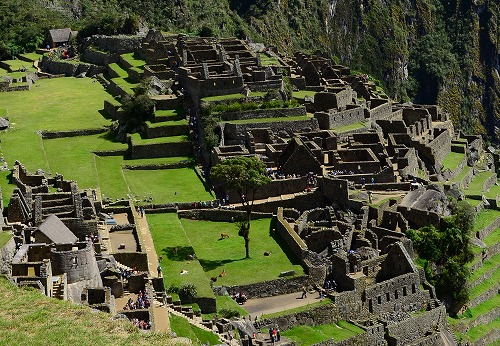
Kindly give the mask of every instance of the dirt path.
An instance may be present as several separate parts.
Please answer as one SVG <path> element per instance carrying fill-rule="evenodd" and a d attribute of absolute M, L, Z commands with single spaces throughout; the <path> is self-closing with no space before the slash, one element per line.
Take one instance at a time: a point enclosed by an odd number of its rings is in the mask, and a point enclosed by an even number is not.
<path fill-rule="evenodd" d="M 259 317 L 263 315 L 282 311 L 312 304 L 320 301 L 318 292 L 315 291 L 311 293 L 308 293 L 306 298 L 301 299 L 301 292 L 271 297 L 254 299 L 249 299 L 242 307 L 249 313 L 252 318 Z"/>

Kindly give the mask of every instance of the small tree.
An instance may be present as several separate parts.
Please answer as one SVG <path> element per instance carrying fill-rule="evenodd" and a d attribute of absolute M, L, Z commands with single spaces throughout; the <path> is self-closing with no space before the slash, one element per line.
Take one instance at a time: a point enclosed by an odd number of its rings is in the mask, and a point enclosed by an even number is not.
<path fill-rule="evenodd" d="M 266 167 L 264 163 L 260 161 L 255 157 L 237 157 L 224 160 L 212 168 L 211 173 L 212 178 L 221 182 L 226 190 L 236 191 L 241 200 L 242 205 L 246 212 L 246 218 L 238 222 L 239 236 L 243 237 L 245 241 L 246 258 L 250 258 L 249 249 L 249 235 L 251 214 L 256 190 L 270 182 L 271 180 L 266 173 Z"/>

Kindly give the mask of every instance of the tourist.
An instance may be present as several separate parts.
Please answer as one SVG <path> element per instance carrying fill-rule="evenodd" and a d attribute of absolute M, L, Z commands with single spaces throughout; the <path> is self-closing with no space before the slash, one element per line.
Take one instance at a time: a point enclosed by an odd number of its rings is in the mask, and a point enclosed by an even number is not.
<path fill-rule="evenodd" d="M 160 263 L 157 268 L 157 273 L 158 275 L 156 276 L 161 277 L 162 275 L 162 269 Z"/>
<path fill-rule="evenodd" d="M 305 286 L 303 286 L 302 289 L 302 294 L 301 299 L 307 298 L 307 290 Z"/>

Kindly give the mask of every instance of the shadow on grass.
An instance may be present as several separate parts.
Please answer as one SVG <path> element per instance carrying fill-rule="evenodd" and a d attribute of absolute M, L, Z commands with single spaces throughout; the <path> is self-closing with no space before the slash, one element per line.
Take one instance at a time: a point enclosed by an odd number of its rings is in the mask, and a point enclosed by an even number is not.
<path fill-rule="evenodd" d="M 102 109 L 98 111 L 102 116 L 104 118 L 108 120 L 113 120 L 112 116 L 107 112 L 103 109 Z"/>
<path fill-rule="evenodd" d="M 274 232 L 271 230 L 276 229 L 277 223 L 277 219 L 278 218 L 274 217 L 271 219 L 269 231 L 270 229 L 270 235 L 276 242 L 280 247 L 291 263 L 291 264 L 296 265 L 301 265 L 299 258 L 295 255 L 291 249 L 285 241 L 277 232 Z"/>
<path fill-rule="evenodd" d="M 230 263 L 238 261 L 245 260 L 245 258 L 241 258 L 243 259 L 233 260 L 214 260 L 202 259 L 198 259 L 199 262 L 205 271 L 209 271 L 214 270 L 228 263 Z"/>
<path fill-rule="evenodd" d="M 116 143 L 122 143 L 116 139 L 116 133 L 113 131 L 108 131 L 99 136 L 99 137 L 111 142 Z"/>
<path fill-rule="evenodd" d="M 168 247 L 161 250 L 162 254 L 167 256 L 168 259 L 174 261 L 182 261 L 195 259 L 195 255 L 194 249 L 190 246 L 179 246 L 175 247 Z"/>

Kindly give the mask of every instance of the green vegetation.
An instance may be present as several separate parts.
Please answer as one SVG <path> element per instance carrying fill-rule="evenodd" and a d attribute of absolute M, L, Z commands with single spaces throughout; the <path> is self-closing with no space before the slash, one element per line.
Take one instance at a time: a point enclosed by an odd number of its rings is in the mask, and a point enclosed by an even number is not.
<path fill-rule="evenodd" d="M 313 91 L 302 90 L 298 91 L 294 91 L 292 95 L 295 98 L 299 99 L 303 99 L 307 96 L 314 97 L 314 96 L 316 93 L 316 91 Z"/>
<path fill-rule="evenodd" d="M 451 200 L 450 205 L 453 216 L 444 219 L 444 224 L 442 228 L 438 230 L 433 226 L 426 226 L 416 230 L 408 230 L 407 235 L 413 242 L 414 246 L 418 253 L 420 258 L 424 260 L 423 264 L 427 279 L 435 285 L 438 296 L 442 299 L 448 300 L 450 305 L 459 307 L 466 303 L 469 299 L 469 294 L 467 284 L 467 279 L 470 273 L 466 265 L 474 259 L 474 255 L 472 251 L 471 241 L 474 219 L 474 212 L 471 206 L 465 202 L 458 202 Z M 433 262 L 434 266 L 429 265 L 429 262 Z"/>
<path fill-rule="evenodd" d="M 171 286 L 179 288 L 185 283 L 192 283 L 196 288 L 198 297 L 214 297 L 209 281 L 200 263 L 197 259 L 190 259 L 189 256 L 196 253 L 189 238 L 186 233 L 183 226 L 175 213 L 169 214 L 154 214 L 148 215 L 148 221 L 155 248 L 157 254 L 163 256 L 163 260 L 160 264 L 163 272 L 165 284 L 168 291 Z"/>
<path fill-rule="evenodd" d="M 146 334 L 127 321 L 121 320 L 113 321 L 108 313 L 94 312 L 87 307 L 46 297 L 36 290 L 32 289 L 21 289 L 14 287 L 5 277 L 0 277 L 0 335 L 1 345 L 24 345 L 43 346 L 49 344 L 73 344 L 93 346 L 98 345 L 109 345 L 114 344 L 138 346 L 143 345 L 171 345 L 174 341 L 166 334 Z"/>
<path fill-rule="evenodd" d="M 256 157 L 235 157 L 224 160 L 211 168 L 211 176 L 214 180 L 222 183 L 225 191 L 235 191 L 240 196 L 242 205 L 247 214 L 247 218 L 242 218 L 237 222 L 239 230 L 237 234 L 245 239 L 246 258 L 250 258 L 249 244 L 250 240 L 249 238 L 250 224 L 252 208 L 254 203 L 256 190 L 270 183 L 271 179 L 267 176 L 266 169 L 266 165 Z"/>
<path fill-rule="evenodd" d="M 228 123 L 235 124 L 239 124 L 258 123 L 267 123 L 276 122 L 293 121 L 297 121 L 308 120 L 312 118 L 309 116 L 294 116 L 292 117 L 287 117 L 265 118 L 248 119 L 240 120 L 236 120 L 228 121 Z"/>
<path fill-rule="evenodd" d="M 186 337 L 190 339 L 194 342 L 200 344 L 216 345 L 220 343 L 218 336 L 213 333 L 203 330 L 195 326 L 191 325 L 187 319 L 185 318 L 170 314 L 170 324 L 172 332 L 176 333 L 177 336 L 182 337 Z"/>
<path fill-rule="evenodd" d="M 363 122 L 357 122 L 355 123 L 343 126 L 338 127 L 331 129 L 333 131 L 339 133 L 361 129 L 366 128 L 366 124 Z"/>
<path fill-rule="evenodd" d="M 244 240 L 238 236 L 238 223 L 196 221 L 182 218 L 180 221 L 187 236 L 207 277 L 217 277 L 217 285 L 227 286 L 248 284 L 276 279 L 279 277 L 280 272 L 294 270 L 299 275 L 303 274 L 303 270 L 298 260 L 287 250 L 281 239 L 273 238 L 270 234 L 270 219 L 252 220 L 250 258 L 245 258 L 244 245 Z M 221 239 L 221 233 L 226 233 L 230 238 Z M 264 256 L 263 252 L 270 252 L 272 256 Z M 217 276 L 224 270 L 226 274 L 222 277 Z"/>
<path fill-rule="evenodd" d="M 492 330 L 498 330 L 500 327 L 500 317 L 488 324 L 482 324 L 470 329 L 466 334 L 470 339 L 471 343 L 476 341 L 480 338 L 485 335 Z M 496 344 L 495 342 L 494 345 Z"/>
<path fill-rule="evenodd" d="M 444 167 L 444 169 L 448 169 L 452 171 L 456 168 L 457 168 L 464 158 L 465 154 L 462 153 L 450 152 L 444 159 L 442 163 Z"/>
<path fill-rule="evenodd" d="M 136 58 L 134 53 L 128 53 L 120 55 L 122 58 L 133 67 L 137 67 L 142 69 L 146 63 L 144 60 L 137 58 Z"/>
<path fill-rule="evenodd" d="M 273 56 L 274 57 L 271 57 L 265 54 L 260 54 L 261 62 L 262 66 L 282 66 L 282 64 L 280 63 L 278 58 Z"/>
<path fill-rule="evenodd" d="M 141 134 L 135 133 L 131 135 L 131 137 L 133 145 L 145 145 L 154 144 L 169 143 L 186 142 L 190 142 L 190 139 L 188 135 L 184 135 L 172 136 L 164 137 L 150 138 L 152 139 L 146 138 L 141 138 Z"/>
<path fill-rule="evenodd" d="M 297 326 L 289 330 L 282 332 L 282 335 L 291 339 L 301 346 L 308 346 L 332 339 L 336 342 L 350 338 L 364 332 L 361 328 L 346 321 L 339 321 L 338 324 L 328 324 L 316 326 Z"/>
<path fill-rule="evenodd" d="M 478 214 L 476 216 L 474 223 L 474 231 L 478 231 L 489 225 L 496 220 L 496 219 L 500 217 L 500 211 L 493 209 L 484 209 Z"/>
<path fill-rule="evenodd" d="M 466 196 L 467 195 L 481 195 L 487 191 L 483 191 L 483 185 L 486 180 L 491 177 L 494 173 L 490 171 L 485 171 L 479 173 L 475 175 L 469 186 L 465 191 Z"/>
<path fill-rule="evenodd" d="M 6 245 L 8 241 L 12 238 L 13 235 L 12 232 L 8 231 L 0 231 L 0 248 L 1 248 Z"/>

